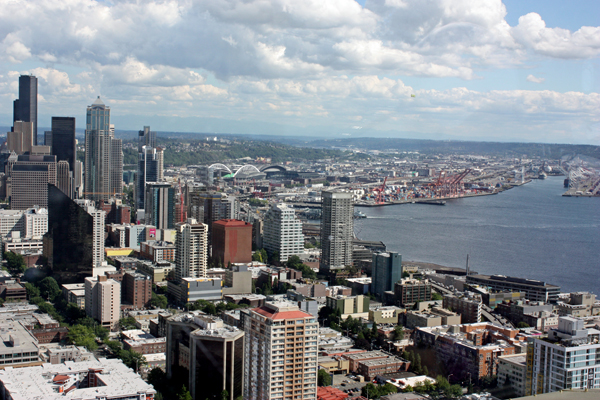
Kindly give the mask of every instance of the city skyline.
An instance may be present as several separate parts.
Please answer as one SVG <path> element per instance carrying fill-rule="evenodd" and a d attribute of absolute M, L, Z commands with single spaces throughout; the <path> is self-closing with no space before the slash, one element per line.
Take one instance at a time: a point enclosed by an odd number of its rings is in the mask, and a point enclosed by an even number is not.
<path fill-rule="evenodd" d="M 82 108 L 99 95 L 114 108 L 113 120 L 118 129 L 137 130 L 148 124 L 158 131 L 295 135 L 338 138 L 364 136 L 409 137 L 440 139 L 574 143 L 598 144 L 600 137 L 597 118 L 600 101 L 598 90 L 599 27 L 594 26 L 599 4 L 589 1 L 566 5 L 555 1 L 516 2 L 491 0 L 474 6 L 469 2 L 435 3 L 338 0 L 323 6 L 307 2 L 239 3 L 235 1 L 212 3 L 109 3 L 74 0 L 68 4 L 11 3 L 0 14 L 6 33 L 0 40 L 4 55 L 0 63 L 0 125 L 10 126 L 12 102 L 18 98 L 18 75 L 28 73 L 38 76 L 38 126 L 50 126 L 50 116 L 73 116 L 83 121 Z M 54 33 L 50 19 L 70 28 Z"/>

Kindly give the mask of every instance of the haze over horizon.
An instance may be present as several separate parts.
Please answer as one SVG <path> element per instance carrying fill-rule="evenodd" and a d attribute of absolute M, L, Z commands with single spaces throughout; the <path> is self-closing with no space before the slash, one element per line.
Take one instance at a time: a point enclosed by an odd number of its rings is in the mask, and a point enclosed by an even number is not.
<path fill-rule="evenodd" d="M 317 138 L 382 137 L 457 140 L 590 144 L 600 145 L 600 29 L 597 18 L 600 13 L 599 1 L 560 2 L 556 1 L 480 0 L 412 1 L 408 0 L 254 1 L 230 0 L 196 2 L 188 0 L 154 2 L 66 0 L 60 2 L 14 0 L 0 8 L 0 125 L 12 125 L 12 102 L 17 96 L 19 74 L 30 73 L 39 77 L 39 127 L 50 126 L 50 116 L 76 116 L 78 128 L 84 128 L 86 107 L 99 95 L 111 109 L 112 121 L 118 130 L 138 130 L 149 124 L 156 131 L 308 136 Z"/>

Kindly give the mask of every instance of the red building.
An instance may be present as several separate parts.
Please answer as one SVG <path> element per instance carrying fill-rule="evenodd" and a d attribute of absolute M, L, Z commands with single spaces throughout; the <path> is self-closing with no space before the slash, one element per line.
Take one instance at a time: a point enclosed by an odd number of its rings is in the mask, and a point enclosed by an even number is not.
<path fill-rule="evenodd" d="M 119 224 L 125 224 L 131 222 L 131 211 L 130 207 L 124 205 L 119 201 L 111 200 L 111 202 L 105 202 L 104 200 L 100 200 L 98 208 L 106 212 L 105 223 L 107 225 L 112 223 Z"/>
<path fill-rule="evenodd" d="M 252 224 L 243 221 L 232 219 L 225 219 L 214 222 L 212 226 L 212 256 L 215 261 L 220 261 L 225 267 L 230 263 L 248 263 L 252 261 Z"/>
<path fill-rule="evenodd" d="M 341 390 L 333 387 L 323 387 L 319 386 L 317 389 L 317 400 L 341 400 L 346 399 L 350 396 Z"/>
<path fill-rule="evenodd" d="M 128 307 L 126 308 L 141 309 L 149 307 L 152 293 L 152 280 L 150 276 L 136 272 L 126 272 L 123 277 L 122 287 L 121 285 L 122 293 L 122 303 Z"/>

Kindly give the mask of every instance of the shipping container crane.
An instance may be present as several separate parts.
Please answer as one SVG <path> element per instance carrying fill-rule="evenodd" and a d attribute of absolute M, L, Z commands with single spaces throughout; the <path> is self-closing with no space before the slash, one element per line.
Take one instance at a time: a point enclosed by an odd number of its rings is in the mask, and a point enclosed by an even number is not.
<path fill-rule="evenodd" d="M 386 176 L 380 189 L 376 199 L 376 204 L 384 204 L 383 197 L 386 185 L 387 180 L 387 176 Z"/>

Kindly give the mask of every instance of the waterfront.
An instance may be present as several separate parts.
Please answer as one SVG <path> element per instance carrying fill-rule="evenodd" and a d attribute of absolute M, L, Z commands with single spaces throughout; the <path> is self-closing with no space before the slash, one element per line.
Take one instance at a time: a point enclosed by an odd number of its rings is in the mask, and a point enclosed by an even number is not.
<path fill-rule="evenodd" d="M 423 261 L 454 267 L 464 268 L 467 252 L 470 256 L 472 269 L 485 274 L 501 274 L 541 280 L 561 286 L 562 291 L 591 291 L 600 295 L 600 200 L 595 198 L 578 198 L 564 197 L 563 177 L 550 177 L 495 195 L 451 200 L 444 206 L 412 204 L 360 209 L 367 215 L 367 219 L 355 220 L 355 231 L 359 238 L 366 240 L 382 240 L 387 246 L 388 250 L 401 252 L 404 260 Z"/>

